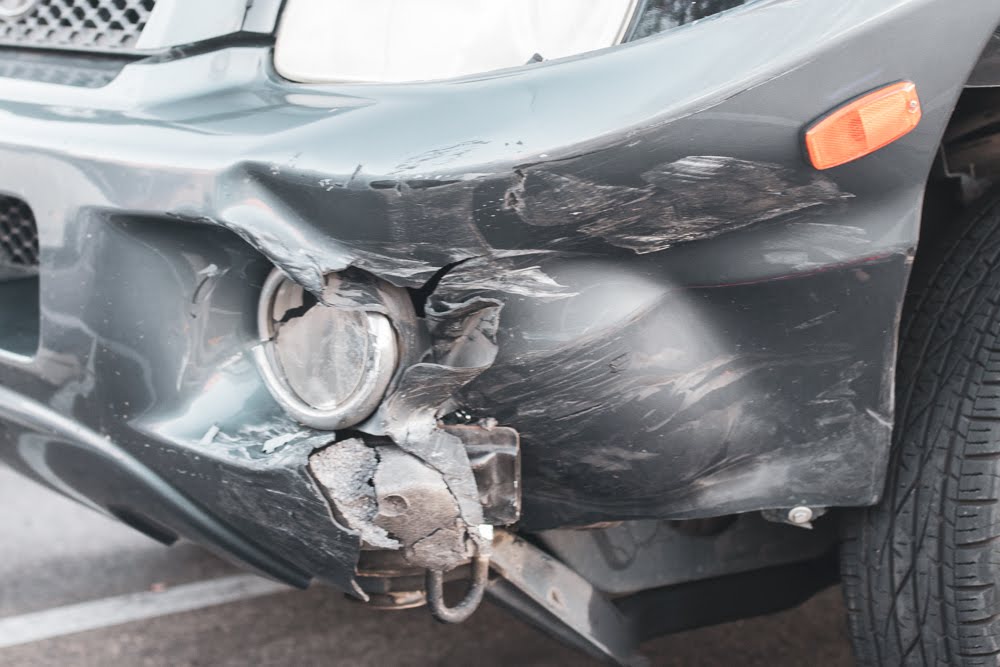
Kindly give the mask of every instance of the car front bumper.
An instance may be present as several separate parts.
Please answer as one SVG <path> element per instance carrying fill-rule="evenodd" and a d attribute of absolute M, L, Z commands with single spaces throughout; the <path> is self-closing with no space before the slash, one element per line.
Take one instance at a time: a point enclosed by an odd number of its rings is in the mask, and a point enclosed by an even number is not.
<path fill-rule="evenodd" d="M 311 289 L 329 272 L 352 266 L 414 290 L 443 275 L 431 297 L 442 304 L 486 300 L 499 305 L 495 358 L 448 399 L 465 412 L 514 427 L 522 435 L 525 530 L 638 518 L 689 518 L 804 505 L 819 507 L 872 504 L 880 494 L 891 432 L 895 332 L 919 225 L 924 183 L 948 117 L 1000 11 L 970 0 L 769 1 L 607 52 L 455 81 L 397 86 L 297 85 L 275 76 L 268 47 L 228 47 L 194 56 L 135 62 L 100 89 L 5 79 L 0 96 L 0 189 L 32 205 L 40 236 L 40 345 L 34 357 L 0 356 L 0 456 L 24 473 L 165 539 L 181 535 L 299 586 L 316 577 L 350 591 L 361 540 L 337 522 L 305 466 L 310 453 L 333 436 L 302 428 L 277 409 L 252 362 L 257 297 L 272 265 Z M 917 83 L 925 119 L 906 139 L 855 163 L 819 174 L 802 158 L 801 128 L 847 99 L 902 78 Z"/>

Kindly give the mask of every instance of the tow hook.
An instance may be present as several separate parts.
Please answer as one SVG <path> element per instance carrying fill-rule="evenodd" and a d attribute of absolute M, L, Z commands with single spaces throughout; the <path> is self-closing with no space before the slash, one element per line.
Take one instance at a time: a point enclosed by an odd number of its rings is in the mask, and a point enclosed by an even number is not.
<path fill-rule="evenodd" d="M 445 573 L 439 570 L 428 570 L 426 580 L 427 601 L 432 614 L 438 620 L 445 623 L 460 623 L 466 620 L 477 610 L 483 599 L 489 579 L 490 556 L 477 556 L 472 559 L 472 574 L 468 590 L 463 600 L 453 607 L 448 607 L 445 602 L 443 592 Z"/>
<path fill-rule="evenodd" d="M 427 604 L 436 619 L 446 623 L 459 623 L 468 619 L 487 595 L 503 606 L 509 607 L 525 620 L 558 637 L 563 637 L 610 664 L 637 667 L 648 663 L 638 651 L 638 638 L 633 624 L 612 601 L 566 565 L 507 530 L 497 530 L 492 543 L 492 556 L 476 556 L 472 561 L 470 585 L 464 599 L 453 607 L 446 606 L 443 597 L 443 586 L 447 572 L 429 570 L 426 577 Z M 496 576 L 490 580 L 491 566 Z"/>

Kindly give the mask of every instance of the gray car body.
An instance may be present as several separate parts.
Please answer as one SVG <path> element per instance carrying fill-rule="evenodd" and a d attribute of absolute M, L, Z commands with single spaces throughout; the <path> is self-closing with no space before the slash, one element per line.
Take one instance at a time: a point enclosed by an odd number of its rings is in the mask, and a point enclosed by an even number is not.
<path fill-rule="evenodd" d="M 925 181 L 956 100 L 1000 18 L 1000 6 L 971 0 L 781 0 L 760 2 L 666 33 L 602 52 L 446 82 L 399 85 L 302 85 L 280 79 L 271 68 L 271 47 L 257 36 L 165 51 L 125 66 L 100 89 L 7 79 L 0 84 L 0 189 L 34 207 L 41 241 L 40 345 L 32 357 L 0 354 L 0 457 L 25 474 L 166 540 L 183 535 L 259 571 L 300 586 L 315 578 L 351 591 L 361 538 L 338 522 L 305 466 L 310 453 L 334 436 L 299 426 L 276 408 L 252 362 L 257 295 L 273 265 L 312 290 L 326 273 L 354 266 L 402 287 L 419 288 L 438 276 L 427 304 L 441 314 L 459 304 L 488 303 L 497 317 L 481 357 L 451 364 L 461 378 L 414 407 L 442 413 L 446 405 L 518 429 L 522 443 L 524 504 L 520 527 L 529 531 L 621 520 L 694 518 L 772 509 L 871 505 L 881 493 L 892 428 L 896 329 L 919 232 Z M 900 79 L 917 83 L 924 117 L 916 131 L 869 157 L 821 174 L 803 157 L 802 129 L 845 101 Z M 266 33 L 273 11 L 254 26 Z"/>

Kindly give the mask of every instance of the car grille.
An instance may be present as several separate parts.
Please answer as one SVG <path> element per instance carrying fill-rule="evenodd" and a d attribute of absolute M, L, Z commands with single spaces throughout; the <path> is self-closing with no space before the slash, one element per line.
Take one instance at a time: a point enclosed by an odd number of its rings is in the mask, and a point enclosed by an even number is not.
<path fill-rule="evenodd" d="M 34 8 L 22 17 L 10 19 L 0 18 L 0 44 L 5 45 L 92 50 L 120 50 L 133 48 L 146 25 L 156 0 L 38 0 Z"/>
<path fill-rule="evenodd" d="M 39 261 L 39 252 L 38 231 L 32 211 L 24 201 L 10 196 L 0 196 L 0 267 L 19 267 L 29 269 L 37 268 Z"/>
<path fill-rule="evenodd" d="M 637 17 L 634 31 L 630 39 L 639 39 L 697 21 L 749 3 L 757 0 L 647 0 L 641 12 Z"/>
<path fill-rule="evenodd" d="M 112 58 L 105 55 L 75 54 L 71 58 L 62 53 L 40 50 L 13 49 L 5 50 L 0 48 L 0 77 L 88 88 L 99 88 L 111 82 L 120 72 L 127 61 L 119 58 Z"/>

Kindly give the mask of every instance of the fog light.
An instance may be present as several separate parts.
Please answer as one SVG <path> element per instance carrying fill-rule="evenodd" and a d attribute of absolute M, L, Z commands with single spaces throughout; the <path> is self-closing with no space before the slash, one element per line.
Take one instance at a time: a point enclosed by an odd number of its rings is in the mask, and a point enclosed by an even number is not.
<path fill-rule="evenodd" d="M 254 348 L 254 359 L 268 389 L 277 402 L 296 420 L 314 428 L 334 430 L 355 425 L 371 415 L 385 394 L 398 365 L 400 353 L 393 325 L 386 313 L 394 311 L 406 297 L 405 292 L 359 273 L 338 273 L 327 275 L 323 304 L 276 269 L 264 284 L 258 308 L 258 327 L 261 344 Z"/>

